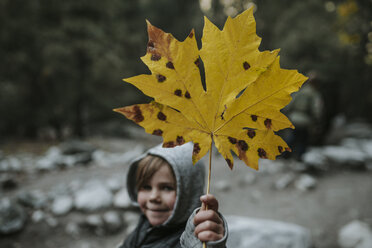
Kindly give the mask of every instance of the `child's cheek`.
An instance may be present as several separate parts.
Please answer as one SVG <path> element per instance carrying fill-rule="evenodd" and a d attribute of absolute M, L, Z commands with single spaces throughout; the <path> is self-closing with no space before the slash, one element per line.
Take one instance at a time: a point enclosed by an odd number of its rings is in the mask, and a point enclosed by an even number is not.
<path fill-rule="evenodd" d="M 137 202 L 139 205 L 141 209 L 141 210 L 145 207 L 146 201 L 146 193 L 144 192 L 140 192 L 142 191 L 138 192 L 137 201 Z"/>
<path fill-rule="evenodd" d="M 168 204 L 167 204 L 170 209 L 173 209 L 176 201 L 176 192 L 171 192 L 168 197 Z"/>

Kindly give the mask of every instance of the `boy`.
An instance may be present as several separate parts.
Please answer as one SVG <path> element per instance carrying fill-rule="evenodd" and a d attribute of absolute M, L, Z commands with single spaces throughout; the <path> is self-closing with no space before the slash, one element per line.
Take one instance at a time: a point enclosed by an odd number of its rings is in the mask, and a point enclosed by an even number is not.
<path fill-rule="evenodd" d="M 218 212 L 218 201 L 211 195 L 198 196 L 203 194 L 205 175 L 203 163 L 192 164 L 191 156 L 193 147 L 191 143 L 173 148 L 162 148 L 160 145 L 151 149 L 133 162 L 130 167 L 127 176 L 127 187 L 130 198 L 140 207 L 142 214 L 136 228 L 127 238 L 121 248 L 173 248 L 177 247 L 187 248 L 202 247 L 202 241 L 207 242 L 207 247 L 224 248 L 228 232 L 226 222 Z M 204 209 L 207 203 L 209 210 Z M 200 209 L 200 201 L 204 202 Z"/>

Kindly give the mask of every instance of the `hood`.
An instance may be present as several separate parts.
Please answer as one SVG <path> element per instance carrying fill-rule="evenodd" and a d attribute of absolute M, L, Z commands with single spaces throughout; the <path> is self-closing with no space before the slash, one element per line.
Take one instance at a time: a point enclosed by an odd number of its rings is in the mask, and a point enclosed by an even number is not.
<path fill-rule="evenodd" d="M 137 163 L 147 155 L 159 156 L 168 162 L 173 170 L 176 179 L 177 187 L 177 194 L 174 209 L 172 214 L 166 222 L 161 225 L 168 226 L 185 223 L 195 208 L 200 207 L 201 203 L 199 198 L 204 193 L 205 175 L 205 171 L 204 164 L 200 161 L 193 165 L 192 162 L 192 157 L 193 145 L 191 142 L 183 145 L 172 148 L 164 148 L 160 145 L 150 149 L 142 155 L 132 161 L 127 176 L 127 187 L 128 193 L 133 203 L 138 206 L 137 201 L 136 179 Z"/>

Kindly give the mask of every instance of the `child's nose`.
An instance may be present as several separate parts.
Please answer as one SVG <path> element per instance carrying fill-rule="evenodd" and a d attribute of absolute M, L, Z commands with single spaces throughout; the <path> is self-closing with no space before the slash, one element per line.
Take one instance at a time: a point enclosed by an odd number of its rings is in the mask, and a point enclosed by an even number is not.
<path fill-rule="evenodd" d="M 159 200 L 160 198 L 160 194 L 159 190 L 155 189 L 154 188 L 151 192 L 150 196 L 150 200 Z"/>

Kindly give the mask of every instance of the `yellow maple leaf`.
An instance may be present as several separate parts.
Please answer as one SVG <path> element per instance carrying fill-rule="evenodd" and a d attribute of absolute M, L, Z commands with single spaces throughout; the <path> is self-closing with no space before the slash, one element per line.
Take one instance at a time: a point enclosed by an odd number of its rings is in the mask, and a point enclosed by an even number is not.
<path fill-rule="evenodd" d="M 182 43 L 170 34 L 166 33 L 147 22 L 149 39 L 146 55 L 141 58 L 151 71 L 152 75 L 139 75 L 124 80 L 134 85 L 147 95 L 153 97 L 155 101 L 148 104 L 140 104 L 114 109 L 144 128 L 146 132 L 163 137 L 163 147 L 173 147 L 190 141 L 194 142 L 193 157 L 194 163 L 203 157 L 211 148 L 212 141 L 227 162 L 230 168 L 234 167 L 231 150 L 250 167 L 258 169 L 258 158 L 275 159 L 277 155 L 291 148 L 274 132 L 293 126 L 286 116 L 279 111 L 291 101 L 291 93 L 298 90 L 307 78 L 295 70 L 287 70 L 280 68 L 278 50 L 261 52 L 258 48 L 261 40 L 256 34 L 256 26 L 252 8 L 233 18 L 228 18 L 222 31 L 206 18 L 202 40 L 202 49 L 198 50 L 194 29 Z M 199 68 L 200 60 L 203 61 L 206 78 L 206 90 L 203 89 Z"/>

